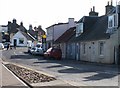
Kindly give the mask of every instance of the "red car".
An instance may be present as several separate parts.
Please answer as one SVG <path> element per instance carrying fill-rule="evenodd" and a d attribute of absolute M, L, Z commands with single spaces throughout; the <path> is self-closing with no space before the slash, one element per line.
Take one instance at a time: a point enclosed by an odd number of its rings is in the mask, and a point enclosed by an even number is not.
<path fill-rule="evenodd" d="M 53 47 L 49 48 L 44 54 L 44 57 L 47 58 L 54 58 L 60 60 L 62 56 L 62 54 L 61 49 L 57 48 L 51 48 Z"/>

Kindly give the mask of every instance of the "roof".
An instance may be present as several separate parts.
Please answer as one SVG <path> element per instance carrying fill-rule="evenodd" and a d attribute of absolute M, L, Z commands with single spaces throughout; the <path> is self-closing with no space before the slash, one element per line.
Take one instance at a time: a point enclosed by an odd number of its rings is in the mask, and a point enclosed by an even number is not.
<path fill-rule="evenodd" d="M 29 35 L 26 33 L 21 31 L 21 32 L 27 39 L 28 40 L 33 40 L 31 41 L 36 40 L 34 39 Z"/>
<path fill-rule="evenodd" d="M 16 23 L 12 23 L 8 24 L 8 29 L 9 33 L 17 33 L 18 32 L 17 28 L 19 28 L 19 25 Z"/>
<path fill-rule="evenodd" d="M 19 28 L 20 31 L 25 32 L 27 33 L 27 29 L 23 26 L 20 25 Z"/>
<path fill-rule="evenodd" d="M 69 24 L 67 23 L 57 23 L 59 24 L 54 24 L 46 28 L 47 29 L 54 26 L 58 25 Z"/>
<path fill-rule="evenodd" d="M 77 22 L 82 23 L 80 22 L 84 23 L 84 28 L 83 32 L 87 31 L 88 30 L 93 30 L 91 28 L 99 18 L 100 17 L 95 16 L 97 17 L 89 16 L 85 16 L 83 17 Z"/>
<path fill-rule="evenodd" d="M 55 42 L 56 43 L 61 43 L 66 42 L 70 39 L 71 39 L 72 36 L 75 35 L 76 31 L 75 32 L 76 27 L 73 27 L 69 29 L 58 38 Z"/>
<path fill-rule="evenodd" d="M 38 32 L 33 30 L 28 30 L 28 33 L 35 38 L 36 38 L 38 36 Z M 35 36 L 36 36 L 36 37 L 35 37 Z"/>
<path fill-rule="evenodd" d="M 72 42 L 75 41 L 73 42 L 80 41 L 91 41 L 104 39 L 108 39 L 110 36 L 110 34 L 106 33 L 106 31 L 108 27 L 108 19 L 107 15 L 106 15 L 99 17 L 96 21 L 95 23 L 94 21 L 94 25 L 87 24 L 86 26 L 88 26 L 88 30 L 84 31 L 81 35 L 77 37 L 74 35 L 73 38 L 68 42 Z M 86 24 L 86 23 L 87 22 L 83 23 Z M 92 20 L 91 21 L 92 23 Z"/>

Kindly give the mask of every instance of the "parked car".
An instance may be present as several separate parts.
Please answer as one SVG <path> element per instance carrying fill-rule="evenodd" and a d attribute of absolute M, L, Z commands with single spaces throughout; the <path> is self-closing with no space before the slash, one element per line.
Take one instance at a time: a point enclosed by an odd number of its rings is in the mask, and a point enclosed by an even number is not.
<path fill-rule="evenodd" d="M 3 43 L 0 43 L 0 50 L 4 49 L 4 47 Z"/>
<path fill-rule="evenodd" d="M 7 48 L 8 44 L 10 44 L 10 42 L 5 42 L 4 44 L 3 42 L 4 48 Z"/>
<path fill-rule="evenodd" d="M 54 48 L 53 47 L 49 48 L 44 54 L 44 57 L 47 58 L 54 58 L 60 60 L 62 56 L 62 54 L 61 49 L 57 48 Z"/>
<path fill-rule="evenodd" d="M 34 55 L 43 55 L 44 53 L 42 48 L 40 44 L 37 44 L 37 45 L 29 49 L 29 52 Z"/>

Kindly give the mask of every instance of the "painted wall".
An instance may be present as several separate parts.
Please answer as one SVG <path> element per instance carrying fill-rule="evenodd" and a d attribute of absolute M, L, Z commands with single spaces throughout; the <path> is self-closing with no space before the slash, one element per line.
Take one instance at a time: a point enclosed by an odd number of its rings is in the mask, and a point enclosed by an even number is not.
<path fill-rule="evenodd" d="M 115 59 L 117 59 L 117 49 L 116 49 L 118 41 L 116 40 L 117 38 L 116 33 L 114 34 L 110 37 L 110 39 L 105 40 L 91 41 L 87 42 L 81 42 L 80 49 L 81 47 L 80 54 L 80 59 L 84 61 L 94 62 L 103 63 L 109 63 L 110 64 L 115 62 Z M 100 55 L 99 52 L 100 54 L 100 49 L 99 51 L 100 47 L 99 44 L 100 42 L 104 42 L 104 55 Z M 85 43 L 86 45 L 86 52 L 87 53 L 83 54 L 83 44 Z"/>
<path fill-rule="evenodd" d="M 18 40 L 17 41 L 17 46 L 27 46 L 27 40 L 25 36 L 24 37 L 20 31 L 19 31 L 13 36 L 11 42 L 13 46 L 14 42 L 14 39 Z M 22 44 L 19 43 L 19 38 L 23 38 L 24 39 L 24 43 Z"/>
<path fill-rule="evenodd" d="M 50 41 L 52 42 L 56 40 L 66 31 L 71 27 L 77 26 L 76 25 L 75 21 L 74 23 L 74 18 L 69 18 L 68 21 L 68 23 L 59 24 L 52 26 L 48 28 L 47 29 L 47 36 L 46 41 L 49 42 L 47 41 L 51 42 Z"/>

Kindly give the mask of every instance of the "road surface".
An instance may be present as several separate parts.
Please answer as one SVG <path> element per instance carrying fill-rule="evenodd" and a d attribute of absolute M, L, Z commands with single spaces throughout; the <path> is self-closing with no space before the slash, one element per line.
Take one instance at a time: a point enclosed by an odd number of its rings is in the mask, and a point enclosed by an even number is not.
<path fill-rule="evenodd" d="M 118 70 L 117 66 L 111 65 L 105 65 L 91 64 L 84 62 L 77 61 L 65 60 L 57 61 L 59 60 L 53 60 L 45 59 L 41 56 L 33 56 L 25 52 L 28 50 L 25 48 L 16 48 L 18 49 L 14 50 L 3 51 L 3 60 L 6 61 L 13 62 L 30 68 L 33 69 L 47 73 L 54 76 L 58 79 L 62 80 L 67 83 L 74 86 L 113 86 L 113 88 L 117 88 L 118 84 Z"/>

